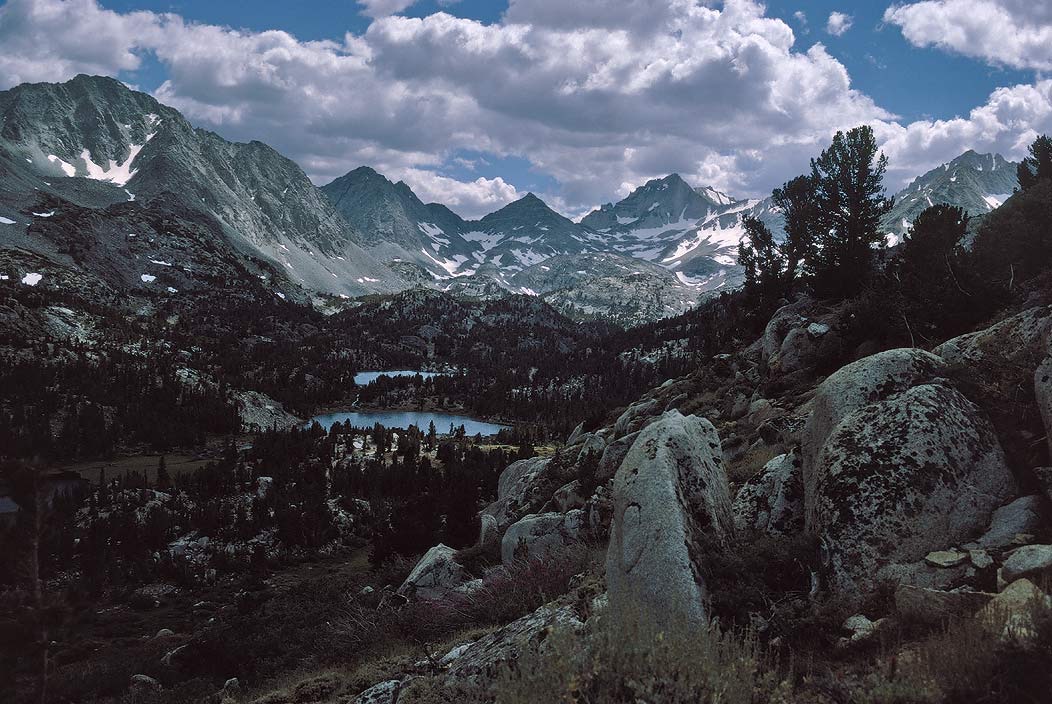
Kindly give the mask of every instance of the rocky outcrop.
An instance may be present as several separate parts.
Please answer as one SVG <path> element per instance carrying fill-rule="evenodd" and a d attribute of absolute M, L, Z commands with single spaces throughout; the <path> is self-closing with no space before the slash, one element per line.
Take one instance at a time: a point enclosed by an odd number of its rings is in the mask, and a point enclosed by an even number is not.
<path fill-rule="evenodd" d="M 922 575 L 911 566 L 932 551 L 972 539 L 986 525 L 992 511 L 1015 494 L 1016 488 L 992 426 L 977 407 L 948 385 L 937 382 L 916 386 L 848 414 L 833 428 L 812 466 L 807 488 L 812 503 L 807 527 L 821 539 L 830 586 L 837 592 L 858 596 L 872 590 L 882 579 L 922 580 Z"/>
<path fill-rule="evenodd" d="M 463 567 L 455 559 L 457 551 L 440 543 L 429 550 L 415 567 L 396 592 L 403 596 L 414 596 L 424 599 L 439 599 L 453 591 L 468 579 Z"/>
<path fill-rule="evenodd" d="M 997 549 L 1009 546 L 1016 540 L 1016 536 L 1022 534 L 1032 534 L 1040 527 L 1042 520 L 1041 498 L 1037 496 L 1026 496 L 1015 500 L 999 508 L 993 513 L 988 529 L 977 541 L 980 547 L 987 549 Z"/>
<path fill-rule="evenodd" d="M 395 704 L 398 699 L 398 695 L 403 686 L 406 682 L 404 680 L 392 679 L 377 684 L 360 693 L 357 697 L 354 698 L 352 704 Z"/>
<path fill-rule="evenodd" d="M 543 642 L 550 629 L 558 626 L 579 632 L 584 626 L 572 607 L 549 604 L 503 627 L 465 647 L 459 646 L 453 650 L 461 651 L 451 661 L 448 672 L 450 678 L 456 680 L 480 679 L 486 681 L 492 680 L 505 663 L 513 662 L 530 649 L 543 647 Z"/>
<path fill-rule="evenodd" d="M 988 603 L 978 614 L 980 621 L 1003 641 L 1027 642 L 1037 636 L 1037 632 L 1033 617 L 1035 605 L 1040 604 L 1045 608 L 1052 607 L 1052 599 L 1047 595 L 1029 579 L 1022 578 L 1009 585 Z"/>
<path fill-rule="evenodd" d="M 656 399 L 647 399 L 633 403 L 619 416 L 614 425 L 614 438 L 620 438 L 638 431 L 654 420 L 661 412 L 661 403 Z"/>
<path fill-rule="evenodd" d="M 993 363 L 1001 365 L 1031 357 L 1043 357 L 1046 351 L 1048 338 L 1052 330 L 1052 307 L 1042 306 L 1029 309 L 1006 319 L 988 328 L 954 338 L 936 347 L 933 352 L 951 364 L 974 365 Z"/>
<path fill-rule="evenodd" d="M 619 438 L 606 446 L 600 459 L 596 472 L 596 480 L 603 483 L 613 478 L 628 452 L 638 436 L 637 432 Z"/>
<path fill-rule="evenodd" d="M 511 463 L 501 474 L 498 480 L 497 500 L 484 509 L 483 514 L 490 516 L 496 521 L 498 535 L 526 512 L 536 497 L 533 496 L 551 460 L 551 457 L 535 457 Z"/>
<path fill-rule="evenodd" d="M 815 302 L 806 299 L 784 306 L 775 312 L 765 329 L 762 339 L 762 358 L 769 368 L 784 374 L 805 371 L 814 371 L 834 362 L 843 354 L 843 340 L 835 329 L 835 321 L 829 316 L 817 316 Z"/>
<path fill-rule="evenodd" d="M 911 622 L 929 624 L 941 623 L 950 619 L 973 615 L 987 604 L 995 595 L 989 593 L 964 590 L 945 591 L 903 584 L 898 586 L 895 593 L 895 603 L 897 615 Z"/>
<path fill-rule="evenodd" d="M 565 513 L 573 509 L 582 508 L 587 502 L 587 495 L 583 495 L 584 493 L 582 484 L 580 480 L 574 480 L 559 488 L 553 495 L 551 502 L 559 513 Z"/>
<path fill-rule="evenodd" d="M 790 453 L 777 456 L 768 462 L 757 474 L 745 481 L 736 494 L 732 509 L 736 528 L 740 531 L 757 531 L 773 535 L 787 535 L 797 533 L 803 529 L 803 494 L 802 463 L 798 449 Z"/>
<path fill-rule="evenodd" d="M 822 472 L 817 459 L 830 433 L 846 416 L 868 404 L 875 403 L 918 384 L 923 383 L 942 375 L 946 369 L 945 363 L 938 357 L 918 349 L 893 349 L 859 360 L 842 368 L 825 380 L 818 388 L 812 403 L 812 409 L 801 435 L 801 445 L 805 490 L 805 512 L 809 523 L 813 521 L 813 500 L 817 495 L 816 486 Z"/>
<path fill-rule="evenodd" d="M 551 513 L 527 515 L 508 528 L 503 537 L 501 547 L 502 562 L 506 567 L 518 559 L 543 559 L 559 548 L 578 542 L 582 539 L 587 522 L 586 513 L 579 508 L 565 513 Z"/>
<path fill-rule="evenodd" d="M 613 612 L 629 613 L 642 609 L 657 623 L 670 623 L 684 619 L 697 625 L 705 621 L 704 599 L 705 589 L 700 569 L 700 545 L 705 533 L 720 538 L 733 534 L 730 494 L 718 436 L 710 421 L 693 416 L 683 416 L 677 411 L 669 411 L 642 431 L 627 454 L 613 481 L 614 512 L 606 562 L 607 587 Z"/>
<path fill-rule="evenodd" d="M 1044 425 L 1050 456 L 1052 456 L 1052 354 L 1044 358 L 1035 370 L 1034 379 L 1035 400 Z"/>
<path fill-rule="evenodd" d="M 927 586 L 947 575 L 919 566 L 926 554 L 973 539 L 985 528 L 992 512 L 1015 496 L 1016 487 L 993 429 L 983 413 L 943 378 L 948 367 L 941 358 L 913 348 L 884 351 L 846 366 L 825 380 L 816 391 L 811 414 L 802 434 L 802 446 L 806 528 L 821 539 L 829 586 L 836 592 L 860 597 L 884 578 Z"/>
<path fill-rule="evenodd" d="M 1052 574 L 1052 545 L 1042 545 L 1038 544 L 1020 547 L 1005 560 L 1002 570 L 1003 579 L 1009 583 L 1023 577 L 1028 577 L 1036 581 L 1048 574 Z"/>

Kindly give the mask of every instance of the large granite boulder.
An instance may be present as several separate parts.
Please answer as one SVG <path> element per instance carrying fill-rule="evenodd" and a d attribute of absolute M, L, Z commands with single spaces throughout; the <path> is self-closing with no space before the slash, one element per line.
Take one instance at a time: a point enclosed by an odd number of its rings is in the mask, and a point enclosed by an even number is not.
<path fill-rule="evenodd" d="M 440 543 L 429 550 L 418 563 L 396 592 L 403 596 L 414 596 L 425 599 L 438 599 L 448 595 L 468 579 L 463 567 L 455 559 L 457 551 Z"/>
<path fill-rule="evenodd" d="M 483 510 L 483 516 L 491 516 L 496 523 L 497 533 L 502 534 L 504 530 L 529 510 L 532 504 L 538 500 L 542 503 L 548 498 L 535 496 L 539 487 L 543 482 L 545 471 L 551 461 L 551 457 L 534 457 L 512 463 L 503 471 L 498 479 L 498 487 L 497 500 Z"/>
<path fill-rule="evenodd" d="M 491 682 L 500 672 L 501 667 L 516 660 L 531 649 L 542 648 L 547 635 L 552 628 L 565 628 L 575 632 L 583 629 L 584 625 L 572 607 L 548 604 L 517 620 L 502 627 L 467 646 L 458 646 L 456 656 L 449 659 L 448 675 L 451 680 Z M 452 651 L 446 656 L 453 655 Z"/>
<path fill-rule="evenodd" d="M 802 463 L 798 449 L 789 453 L 777 456 L 768 462 L 757 474 L 745 481 L 736 494 L 732 507 L 735 525 L 739 532 L 756 531 L 772 535 L 791 535 L 803 530 L 803 496 Z"/>
<path fill-rule="evenodd" d="M 828 316 L 818 316 L 815 302 L 805 299 L 798 302 L 784 306 L 776 311 L 767 325 L 761 338 L 762 358 L 770 369 L 775 369 L 784 374 L 802 371 L 813 371 L 836 360 L 843 354 L 843 341 L 835 329 L 834 321 Z"/>
<path fill-rule="evenodd" d="M 827 378 L 818 388 L 812 403 L 812 410 L 801 434 L 801 448 L 805 494 L 805 514 L 809 524 L 813 522 L 814 500 L 817 495 L 817 485 L 824 471 L 823 465 L 818 462 L 818 456 L 831 432 L 845 417 L 864 406 L 875 403 L 920 384 L 941 376 L 946 371 L 946 364 L 941 359 L 929 353 L 915 349 L 892 349 L 848 364 Z"/>
<path fill-rule="evenodd" d="M 619 438 L 606 446 L 601 457 L 596 470 L 596 481 L 603 484 L 613 478 L 628 452 L 638 436 L 638 430 L 636 432 Z"/>
<path fill-rule="evenodd" d="M 980 365 L 986 363 L 1003 364 L 1022 360 L 1028 357 L 1035 358 L 1035 362 L 1046 354 L 1049 335 L 1052 331 L 1052 306 L 1039 306 L 1005 319 L 990 327 L 954 338 L 933 349 L 935 353 L 951 364 Z"/>
<path fill-rule="evenodd" d="M 508 528 L 503 537 L 501 545 L 501 554 L 502 562 L 506 567 L 518 559 L 543 559 L 559 548 L 578 542 L 582 539 L 587 523 L 586 512 L 580 509 L 574 509 L 564 514 L 555 512 L 527 515 Z"/>
<path fill-rule="evenodd" d="M 1032 534 L 1038 531 L 1043 523 L 1042 499 L 1038 495 L 1021 497 L 999 508 L 993 513 L 987 530 L 977 541 L 980 547 L 986 549 L 1000 549 L 1013 545 L 1018 534 Z"/>
<path fill-rule="evenodd" d="M 810 469 L 806 485 L 810 507 L 806 527 L 821 539 L 828 582 L 834 592 L 850 596 L 863 596 L 884 580 L 920 583 L 929 572 L 916 568 L 927 553 L 971 540 L 986 527 L 992 511 L 1016 495 L 1016 486 L 992 427 L 980 409 L 943 381 L 913 387 L 863 406 L 844 416 L 828 435 Z M 841 387 L 849 399 L 852 389 Z"/>
<path fill-rule="evenodd" d="M 730 495 L 718 434 L 709 421 L 670 410 L 642 431 L 627 454 L 613 481 L 614 512 L 606 562 L 607 586 L 613 613 L 632 613 L 641 610 L 657 623 L 669 624 L 684 621 L 701 625 L 706 619 L 704 605 L 705 589 L 700 568 L 702 539 L 707 533 L 718 539 L 734 534 Z"/>
<path fill-rule="evenodd" d="M 619 416 L 614 425 L 614 438 L 620 438 L 638 431 L 651 422 L 661 413 L 661 403 L 656 399 L 647 399 L 638 401 L 632 404 Z"/>

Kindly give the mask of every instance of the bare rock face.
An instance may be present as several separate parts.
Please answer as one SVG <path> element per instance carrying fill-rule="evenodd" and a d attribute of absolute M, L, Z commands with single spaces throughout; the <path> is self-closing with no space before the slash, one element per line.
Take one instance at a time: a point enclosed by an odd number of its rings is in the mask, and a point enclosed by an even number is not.
<path fill-rule="evenodd" d="M 802 463 L 798 449 L 790 453 L 777 456 L 768 462 L 761 470 L 742 485 L 735 497 L 732 507 L 735 525 L 739 532 L 758 531 L 773 535 L 791 535 L 803 530 L 803 496 Z"/>
<path fill-rule="evenodd" d="M 614 511 L 606 563 L 607 587 L 613 612 L 628 613 L 642 609 L 657 623 L 689 622 L 701 625 L 706 618 L 703 604 L 705 589 L 700 569 L 700 540 L 706 532 L 722 538 L 734 534 L 730 496 L 718 434 L 709 421 L 693 416 L 683 416 L 677 411 L 669 411 L 641 432 L 624 459 L 613 481 Z"/>
<path fill-rule="evenodd" d="M 399 588 L 396 593 L 403 596 L 415 596 L 424 599 L 439 599 L 453 591 L 467 580 L 467 576 L 462 566 L 455 560 L 456 550 L 440 543 L 428 551 Z"/>
<path fill-rule="evenodd" d="M 587 523 L 586 513 L 580 509 L 575 509 L 563 514 L 557 512 L 527 515 L 507 529 L 503 537 L 501 545 L 502 562 L 506 567 L 517 559 L 543 559 L 556 549 L 578 542 L 582 539 Z"/>
<path fill-rule="evenodd" d="M 918 385 L 880 399 L 880 391 L 872 392 L 878 399 L 844 415 L 828 435 L 810 468 L 804 465 L 810 509 L 807 527 L 821 539 L 829 584 L 834 592 L 858 597 L 872 590 L 883 578 L 922 583 L 926 572 L 914 568 L 929 552 L 971 540 L 987 526 L 992 511 L 1016 495 L 1016 486 L 992 426 L 978 408 L 942 380 Z M 832 385 L 848 398 L 858 398 L 858 391 L 839 383 Z M 885 388 L 894 388 L 898 381 L 884 381 Z M 875 376 L 887 380 L 886 372 Z"/>
<path fill-rule="evenodd" d="M 353 700 L 353 704 L 396 704 L 399 692 L 406 681 L 395 679 L 381 682 L 373 686 L 362 692 Z"/>
<path fill-rule="evenodd" d="M 946 371 L 946 364 L 941 359 L 929 353 L 915 349 L 893 349 L 870 356 L 845 366 L 827 378 L 818 388 L 812 404 L 812 411 L 801 434 L 801 447 L 805 493 L 805 515 L 809 527 L 814 521 L 814 502 L 818 494 L 817 488 L 825 469 L 818 457 L 830 434 L 844 418 L 864 406 L 879 402 L 893 395 L 940 376 Z"/>

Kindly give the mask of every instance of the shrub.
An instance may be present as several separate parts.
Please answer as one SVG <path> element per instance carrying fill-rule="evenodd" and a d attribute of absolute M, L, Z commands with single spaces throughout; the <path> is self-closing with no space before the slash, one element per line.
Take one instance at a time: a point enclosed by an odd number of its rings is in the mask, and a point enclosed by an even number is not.
<path fill-rule="evenodd" d="M 998 639 L 1008 618 L 1007 614 L 996 615 L 993 619 L 965 618 L 948 622 L 919 643 L 897 650 L 887 661 L 868 676 L 854 699 L 866 703 L 923 704 L 938 702 L 953 704 L 985 704 L 1046 701 L 1052 685 L 1052 608 L 1037 601 L 1029 609 L 1034 626 L 1032 638 L 1023 640 L 1012 637 Z"/>
<path fill-rule="evenodd" d="M 746 632 L 722 631 L 715 627 L 694 631 L 685 628 L 662 632 L 637 614 L 604 615 L 595 619 L 596 625 L 586 639 L 568 630 L 555 630 L 535 651 L 521 655 L 517 662 L 508 665 L 495 683 L 496 701 L 511 704 L 522 702 L 634 702 L 747 704 L 776 701 L 789 684 L 782 685 L 776 668 L 754 636 Z"/>
<path fill-rule="evenodd" d="M 818 563 L 818 544 L 812 535 L 772 536 L 760 533 L 748 533 L 730 545 L 723 545 L 714 538 L 701 546 L 704 556 L 701 562 L 712 613 L 723 622 L 740 627 L 755 625 L 757 615 L 768 622 L 772 633 L 787 634 L 793 630 L 798 619 L 806 619 L 812 610 L 808 597 L 811 586 L 811 575 Z"/>
<path fill-rule="evenodd" d="M 339 630 L 356 652 L 394 638 L 418 645 L 438 642 L 456 631 L 481 626 L 489 626 L 508 623 L 533 611 L 549 601 L 570 591 L 575 576 L 593 569 L 595 556 L 592 550 L 584 545 L 574 545 L 552 553 L 545 558 L 520 561 L 507 567 L 493 570 L 484 578 L 482 586 L 469 594 L 451 594 L 443 598 L 431 600 L 420 599 L 378 609 L 359 604 L 349 607 L 340 620 Z"/>

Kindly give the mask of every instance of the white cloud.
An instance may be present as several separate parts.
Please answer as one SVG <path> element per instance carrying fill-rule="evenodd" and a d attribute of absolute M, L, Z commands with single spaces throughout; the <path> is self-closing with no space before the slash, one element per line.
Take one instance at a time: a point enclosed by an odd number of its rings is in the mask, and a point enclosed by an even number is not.
<path fill-rule="evenodd" d="M 135 50 L 157 38 L 165 17 L 150 12 L 118 13 L 100 8 L 94 0 L 79 0 L 38 2 L 26 0 L 11 0 L 0 6 L 0 88 L 27 82 L 66 80 L 77 73 L 114 73 L 138 68 L 141 60 Z"/>
<path fill-rule="evenodd" d="M 362 14 L 373 18 L 386 16 L 399 13 L 404 11 L 416 3 L 417 0 L 358 0 L 358 4 L 363 7 Z"/>
<path fill-rule="evenodd" d="M 833 11 L 827 20 L 826 31 L 831 35 L 839 37 L 843 35 L 852 28 L 854 22 L 853 17 L 844 13 L 837 11 Z"/>
<path fill-rule="evenodd" d="M 1042 80 L 1033 84 L 999 88 L 992 93 L 985 104 L 972 110 L 968 116 L 946 120 L 918 121 L 905 126 L 889 123 L 878 125 L 876 129 L 878 139 L 889 158 L 891 182 L 902 185 L 912 177 L 954 158 L 967 149 L 999 153 L 1010 159 L 1019 159 L 1025 155 L 1027 148 L 1039 133 L 1052 133 L 1052 80 Z"/>
<path fill-rule="evenodd" d="M 283 31 L 251 32 L 189 22 L 173 14 L 108 12 L 92 0 L 11 0 L 0 8 L 0 89 L 25 80 L 63 80 L 79 72 L 114 74 L 135 69 L 144 53 L 153 52 L 168 76 L 155 95 L 196 123 L 236 140 L 260 139 L 294 159 L 320 184 L 363 164 L 410 184 L 423 199 L 442 201 L 470 218 L 522 195 L 508 177 L 460 181 L 442 173 L 462 153 L 526 157 L 536 172 L 559 182 L 559 192 L 542 195 L 564 213 L 577 214 L 651 178 L 675 171 L 697 184 L 710 184 L 731 194 L 758 196 L 803 170 L 836 130 L 873 123 L 892 160 L 894 185 L 969 148 L 1001 150 L 1012 156 L 1046 120 L 1052 99 L 1045 83 L 1003 89 L 965 119 L 904 124 L 853 87 L 846 68 L 819 44 L 801 48 L 792 29 L 751 0 L 727 0 L 722 4 L 675 0 L 659 4 L 641 0 L 512 0 L 501 22 L 488 25 L 439 12 L 424 18 L 385 16 L 374 20 L 364 34 L 337 41 L 302 41 Z"/>
<path fill-rule="evenodd" d="M 420 169 L 403 169 L 394 171 L 390 177 L 405 181 L 423 202 L 437 202 L 449 207 L 466 218 L 477 218 L 494 211 L 515 200 L 521 198 L 524 194 L 500 177 L 489 179 L 481 177 L 469 182 L 465 182 L 437 174 L 432 171 Z"/>
<path fill-rule="evenodd" d="M 884 21 L 899 26 L 908 42 L 920 47 L 936 47 L 982 60 L 995 65 L 1043 71 L 1052 70 L 1052 3 L 1030 0 L 927 0 L 889 7 L 884 14 Z"/>

